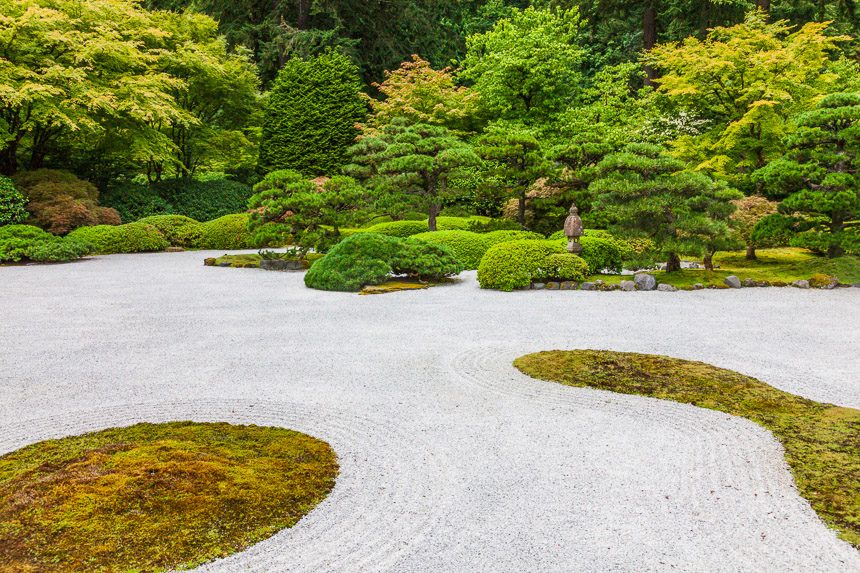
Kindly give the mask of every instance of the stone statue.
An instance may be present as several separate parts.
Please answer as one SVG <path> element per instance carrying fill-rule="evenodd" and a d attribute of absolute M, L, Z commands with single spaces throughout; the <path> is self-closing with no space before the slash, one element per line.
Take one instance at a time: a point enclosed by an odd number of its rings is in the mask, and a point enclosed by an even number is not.
<path fill-rule="evenodd" d="M 582 221 L 578 214 L 578 210 L 575 204 L 570 207 L 569 215 L 564 222 L 564 234 L 568 239 L 567 249 L 570 253 L 579 255 L 582 251 L 582 246 L 579 241 L 580 237 L 584 235 L 584 226 Z"/>

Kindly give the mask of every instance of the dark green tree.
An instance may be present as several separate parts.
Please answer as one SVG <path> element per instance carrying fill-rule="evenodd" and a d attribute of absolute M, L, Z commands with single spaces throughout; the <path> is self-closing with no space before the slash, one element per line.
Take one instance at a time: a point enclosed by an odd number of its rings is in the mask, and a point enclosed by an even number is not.
<path fill-rule="evenodd" d="M 766 231 L 779 232 L 789 229 L 799 233 L 792 240 L 792 245 L 826 253 L 831 258 L 841 256 L 848 250 L 860 250 L 860 120 L 860 93 L 838 93 L 826 96 L 813 110 L 799 115 L 796 119 L 798 131 L 787 138 L 788 154 L 754 174 L 772 197 L 786 196 L 779 207 L 781 212 L 764 218 L 753 233 L 753 237 L 767 235 Z"/>
<path fill-rule="evenodd" d="M 554 165 L 546 156 L 535 131 L 523 125 L 509 122 L 498 122 L 491 125 L 477 141 L 476 152 L 485 162 L 485 172 L 488 177 L 498 182 L 499 186 L 505 189 L 509 198 L 517 200 L 517 218 L 522 228 L 526 229 L 526 209 L 529 199 L 528 192 L 538 180 L 552 174 L 555 169 Z"/>
<path fill-rule="evenodd" d="M 354 162 L 345 169 L 346 173 L 365 180 L 367 185 L 378 192 L 378 206 L 391 212 L 401 212 L 408 207 L 427 210 L 429 231 L 436 231 L 436 219 L 444 202 L 454 192 L 449 187 L 449 181 L 461 174 L 465 168 L 476 165 L 480 161 L 471 147 L 452 134 L 447 128 L 425 124 L 411 126 L 402 118 L 396 118 L 380 129 L 377 136 L 364 138 L 350 150 Z"/>
<path fill-rule="evenodd" d="M 290 60 L 281 71 L 269 96 L 260 151 L 260 168 L 264 171 L 292 169 L 309 176 L 338 174 L 348 158 L 347 151 L 358 135 L 356 125 L 366 118 L 366 107 L 360 96 L 361 85 L 356 69 L 345 56 L 333 50 L 328 50 L 321 55 L 307 60 L 297 59 Z"/>
<path fill-rule="evenodd" d="M 610 154 L 598 164 L 598 177 L 589 187 L 595 198 L 593 207 L 598 210 L 606 210 L 615 216 L 616 220 L 611 229 L 622 237 L 647 237 L 653 240 L 667 261 L 667 272 L 680 270 L 680 255 L 703 256 L 718 248 L 722 237 L 729 237 L 731 230 L 727 222 L 735 207 L 730 201 L 742 197 L 741 193 L 698 172 L 683 171 L 684 165 L 665 153 L 657 146 L 646 144 L 629 144 L 618 153 Z"/>

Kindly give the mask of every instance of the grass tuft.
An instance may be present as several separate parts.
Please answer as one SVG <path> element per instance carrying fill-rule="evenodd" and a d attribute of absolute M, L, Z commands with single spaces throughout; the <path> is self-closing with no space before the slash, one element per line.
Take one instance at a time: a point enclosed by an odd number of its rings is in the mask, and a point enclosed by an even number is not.
<path fill-rule="evenodd" d="M 794 475 L 798 489 L 825 522 L 839 532 L 840 537 L 860 549 L 860 411 L 812 401 L 777 389 L 752 378 L 707 364 L 653 355 L 589 350 L 542 352 L 519 357 L 513 365 L 531 377 L 578 387 L 590 387 L 628 394 L 637 394 L 689 404 L 747 418 L 771 431 L 783 445 L 786 459 Z"/>
<path fill-rule="evenodd" d="M 303 434 L 280 428 L 208 423 L 177 422 L 162 424 L 142 424 L 38 443 L 0 457 L 0 572 L 160 571 L 189 568 L 242 550 L 295 523 L 325 497 L 332 488 L 338 469 L 335 452 L 325 443 Z"/>

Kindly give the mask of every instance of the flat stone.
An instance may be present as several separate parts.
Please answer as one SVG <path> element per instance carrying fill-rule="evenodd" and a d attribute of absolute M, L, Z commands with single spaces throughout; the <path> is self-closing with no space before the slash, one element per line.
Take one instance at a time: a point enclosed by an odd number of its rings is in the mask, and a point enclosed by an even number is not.
<path fill-rule="evenodd" d="M 531 289 L 536 290 L 542 290 L 546 287 L 545 283 L 532 283 L 531 288 Z"/>
<path fill-rule="evenodd" d="M 743 280 L 743 287 L 754 287 L 758 286 L 756 281 L 751 278 L 747 278 Z"/>
<path fill-rule="evenodd" d="M 810 288 L 809 281 L 807 280 L 797 280 L 792 283 L 792 286 L 802 289 L 808 289 Z"/>
<path fill-rule="evenodd" d="M 724 283 L 731 288 L 735 288 L 736 289 L 741 288 L 742 284 L 740 280 L 737 276 L 732 275 L 724 278 Z"/>
<path fill-rule="evenodd" d="M 559 290 L 560 286 L 558 282 L 547 282 L 545 288 L 548 290 Z"/>
<path fill-rule="evenodd" d="M 771 285 L 770 281 L 762 280 L 760 281 L 756 281 L 756 286 L 759 287 L 770 287 Z"/>
<path fill-rule="evenodd" d="M 231 267 L 233 263 L 229 262 L 223 262 L 216 265 L 219 267 Z"/>
<path fill-rule="evenodd" d="M 656 278 L 652 275 L 647 273 L 639 273 L 634 276 L 634 281 L 639 290 L 648 291 L 655 290 L 657 286 L 657 282 Z"/>
<path fill-rule="evenodd" d="M 668 284 L 659 284 L 656 289 L 657 291 L 664 292 L 675 292 L 679 290 L 674 286 L 669 284 Z"/>
<path fill-rule="evenodd" d="M 184 252 L 186 250 L 182 247 L 174 246 L 170 246 L 165 249 L 165 252 L 170 253 Z"/>
<path fill-rule="evenodd" d="M 560 283 L 560 290 L 574 290 L 576 289 L 578 285 L 576 282 L 568 281 L 564 281 Z"/>
<path fill-rule="evenodd" d="M 594 282 L 584 282 L 580 285 L 581 290 L 591 291 L 596 290 L 597 286 Z"/>
<path fill-rule="evenodd" d="M 628 280 L 624 280 L 620 282 L 620 286 L 621 290 L 629 292 L 637 290 L 636 287 L 636 282 Z"/>

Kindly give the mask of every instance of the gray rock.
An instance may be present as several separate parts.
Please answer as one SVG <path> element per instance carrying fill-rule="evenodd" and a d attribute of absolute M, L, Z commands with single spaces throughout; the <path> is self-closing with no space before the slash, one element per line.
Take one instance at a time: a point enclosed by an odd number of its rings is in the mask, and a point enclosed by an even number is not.
<path fill-rule="evenodd" d="M 635 275 L 634 281 L 639 290 L 648 291 L 655 290 L 657 286 L 656 278 L 652 275 L 647 273 L 640 273 Z"/>
<path fill-rule="evenodd" d="M 596 287 L 599 287 L 604 285 L 605 283 L 606 282 L 600 279 L 599 279 L 594 282 L 594 283 Z"/>
<path fill-rule="evenodd" d="M 810 288 L 809 281 L 807 280 L 797 280 L 792 283 L 792 286 L 802 289 L 808 289 Z"/>
<path fill-rule="evenodd" d="M 228 262 L 222 262 L 217 265 L 217 266 L 222 267 L 228 267 L 232 266 L 232 263 Z"/>
<path fill-rule="evenodd" d="M 855 288 L 860 288 L 860 282 L 856 283 L 852 283 L 852 285 L 851 286 Z"/>
<path fill-rule="evenodd" d="M 581 290 L 592 291 L 597 289 L 597 285 L 593 282 L 583 282 L 581 285 Z"/>
<path fill-rule="evenodd" d="M 764 280 L 760 281 L 756 281 L 756 286 L 759 287 L 770 287 L 771 285 L 772 284 L 768 281 Z"/>
<path fill-rule="evenodd" d="M 560 290 L 575 290 L 578 286 L 577 282 L 565 281 L 560 284 Z"/>
<path fill-rule="evenodd" d="M 693 285 L 696 290 L 701 290 L 705 288 L 703 284 L 701 283 L 695 283 L 697 284 Z"/>
<path fill-rule="evenodd" d="M 620 282 L 620 286 L 621 290 L 629 292 L 637 290 L 636 287 L 636 282 L 628 280 L 624 280 Z"/>
<path fill-rule="evenodd" d="M 758 286 L 756 281 L 755 280 L 750 278 L 747 278 L 743 280 L 743 287 L 754 287 Z"/>
<path fill-rule="evenodd" d="M 555 282 L 549 282 L 547 283 L 546 284 L 546 289 L 549 290 L 559 290 L 559 283 Z"/>
<path fill-rule="evenodd" d="M 663 292 L 674 292 L 678 291 L 678 289 L 672 285 L 668 284 L 659 284 L 656 290 Z"/>
<path fill-rule="evenodd" d="M 544 289 L 546 285 L 543 283 L 532 283 L 531 288 L 534 290 L 542 290 Z"/>
<path fill-rule="evenodd" d="M 724 278 L 724 283 L 731 288 L 737 289 L 741 288 L 742 284 L 740 280 L 737 276 L 732 275 Z"/>

